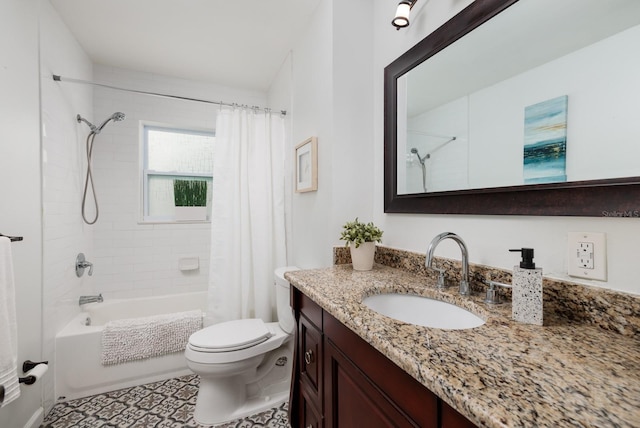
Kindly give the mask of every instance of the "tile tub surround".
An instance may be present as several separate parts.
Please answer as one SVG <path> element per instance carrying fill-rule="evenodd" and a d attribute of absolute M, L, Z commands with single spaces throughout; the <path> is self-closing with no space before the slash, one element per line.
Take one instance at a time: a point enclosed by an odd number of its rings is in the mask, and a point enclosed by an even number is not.
<path fill-rule="evenodd" d="M 482 303 L 483 293 L 474 293 L 470 299 L 459 296 L 455 287 L 440 291 L 434 289 L 435 281 L 407 271 L 377 264 L 371 272 L 356 272 L 348 265 L 338 265 L 330 268 L 289 272 L 284 276 L 295 286 L 404 370 L 480 427 L 553 426 L 600 426 L 637 427 L 640 421 L 640 344 L 638 338 L 613 333 L 590 323 L 563 318 L 559 312 L 548 313 L 549 325 L 541 326 L 521 324 L 511 320 L 511 305 L 490 307 Z M 377 314 L 360 303 L 364 297 L 385 292 L 400 292 L 429 296 L 455 303 L 487 319 L 486 325 L 473 329 L 456 331 L 433 329 L 408 324 Z"/>
<path fill-rule="evenodd" d="M 573 320 L 585 324 L 589 324 L 640 340 L 640 297 L 615 291 L 544 277 L 543 279 L 544 325 L 548 325 L 557 318 Z M 438 273 L 425 267 L 425 254 L 377 245 L 375 256 L 375 263 L 403 270 L 435 281 Z M 487 286 L 483 281 L 487 279 L 508 284 L 512 283 L 511 271 L 470 263 L 469 267 L 470 285 L 473 292 L 484 295 Z M 461 261 L 435 256 L 435 265 L 445 269 L 447 286 L 454 292 L 461 277 Z M 351 264 L 350 254 L 348 247 L 334 247 L 333 252 L 334 265 Z M 511 311 L 511 290 L 499 288 L 498 290 Z"/>

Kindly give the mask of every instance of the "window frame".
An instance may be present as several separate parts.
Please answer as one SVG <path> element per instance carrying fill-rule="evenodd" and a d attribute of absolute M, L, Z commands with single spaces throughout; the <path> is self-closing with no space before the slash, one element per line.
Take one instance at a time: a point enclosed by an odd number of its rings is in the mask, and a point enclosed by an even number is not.
<path fill-rule="evenodd" d="M 215 137 L 215 130 L 189 126 L 162 123 L 146 121 L 140 121 L 139 135 L 140 155 L 139 169 L 140 185 L 140 194 L 139 223 L 151 224 L 156 223 L 169 223 L 173 224 L 196 223 L 209 223 L 210 219 L 199 221 L 176 221 L 173 215 L 159 216 L 152 216 L 148 215 L 149 204 L 148 191 L 148 181 L 150 176 L 168 176 L 183 179 L 198 178 L 213 179 L 212 174 L 200 173 L 187 173 L 180 171 L 164 171 L 150 170 L 148 167 L 148 130 L 160 130 L 168 132 Z"/>

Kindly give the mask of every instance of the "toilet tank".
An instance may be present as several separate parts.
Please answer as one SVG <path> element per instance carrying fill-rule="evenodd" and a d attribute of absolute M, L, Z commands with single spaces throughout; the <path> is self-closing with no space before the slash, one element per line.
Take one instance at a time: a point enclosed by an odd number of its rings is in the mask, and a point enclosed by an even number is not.
<path fill-rule="evenodd" d="M 297 270 L 300 269 L 294 266 L 276 268 L 274 275 L 274 282 L 276 289 L 277 316 L 280 327 L 287 333 L 293 333 L 295 326 L 295 321 L 290 304 L 290 284 L 284 277 L 285 272 Z"/>

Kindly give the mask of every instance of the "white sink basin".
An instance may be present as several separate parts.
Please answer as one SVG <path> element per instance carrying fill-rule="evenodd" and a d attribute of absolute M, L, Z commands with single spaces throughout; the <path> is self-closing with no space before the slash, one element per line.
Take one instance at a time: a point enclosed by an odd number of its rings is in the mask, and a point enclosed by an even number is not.
<path fill-rule="evenodd" d="M 363 300 L 363 304 L 382 315 L 404 322 L 433 328 L 446 329 L 468 329 L 478 327 L 486 323 L 483 319 L 468 311 L 455 305 L 442 301 L 414 295 L 393 293 L 369 296 Z"/>

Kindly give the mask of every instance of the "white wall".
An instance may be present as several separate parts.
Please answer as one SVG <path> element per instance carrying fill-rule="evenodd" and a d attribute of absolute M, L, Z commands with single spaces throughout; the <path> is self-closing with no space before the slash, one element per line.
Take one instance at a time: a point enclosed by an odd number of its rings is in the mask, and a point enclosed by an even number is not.
<path fill-rule="evenodd" d="M 292 220 L 293 239 L 292 262 L 303 269 L 329 263 L 331 239 L 328 233 L 327 219 L 332 205 L 331 173 L 330 164 L 332 149 L 333 129 L 331 108 L 333 108 L 332 85 L 332 18 L 333 6 L 331 1 L 321 1 L 305 33 L 294 47 L 292 54 L 293 69 L 292 82 L 292 117 L 293 123 L 291 148 L 313 135 L 318 138 L 318 188 L 317 192 L 297 193 L 293 195 Z"/>
<path fill-rule="evenodd" d="M 18 366 L 26 359 L 37 361 L 42 357 L 41 341 L 42 323 L 41 305 L 42 255 L 40 145 L 39 117 L 38 48 L 38 0 L 3 0 L 0 5 L 0 234 L 23 236 L 24 241 L 12 243 L 16 294 L 18 342 Z M 41 405 L 42 381 L 30 386 L 21 385 L 21 397 L 0 409 L 0 427 L 10 427 L 37 426 L 42 416 Z"/>
<path fill-rule="evenodd" d="M 43 378 L 45 410 L 49 411 L 54 403 L 55 335 L 79 312 L 78 295 L 87 294 L 87 276 L 80 278 L 75 275 L 74 262 L 79 252 L 91 253 L 93 248 L 92 230 L 83 223 L 80 213 L 80 205 L 86 160 L 84 148 L 86 134 L 75 120 L 77 114 L 87 117 L 93 117 L 93 100 L 91 87 L 53 81 L 52 74 L 90 80 L 92 76 L 92 63 L 48 1 L 42 1 L 40 13 L 40 55 L 42 142 L 43 206 L 43 316 L 46 321 L 43 326 L 43 352 L 51 367 L 51 375 Z"/>
<path fill-rule="evenodd" d="M 346 221 L 351 221 L 358 217 L 360 221 L 368 222 L 373 220 L 373 203 L 375 190 L 372 174 L 374 169 L 373 134 L 371 123 L 373 116 L 373 93 L 371 89 L 374 83 L 372 71 L 374 54 L 374 46 L 370 45 L 374 34 L 373 25 L 373 12 L 370 0 L 335 0 L 333 14 L 333 108 L 334 137 L 332 143 L 331 173 L 333 190 L 333 202 L 328 233 L 333 245 L 344 245 L 344 241 L 339 241 L 339 236 Z"/>
<path fill-rule="evenodd" d="M 293 166 L 294 158 L 294 154 L 292 142 L 292 126 L 294 113 L 292 106 L 293 97 L 292 94 L 292 54 L 290 52 L 282 64 L 279 71 L 274 80 L 271 84 L 267 94 L 267 106 L 272 109 L 274 113 L 281 111 L 286 111 L 285 120 L 285 171 L 284 175 L 285 179 L 285 217 L 287 260 L 287 265 L 293 265 L 293 261 L 292 250 L 293 246 L 292 227 L 292 197 L 294 182 L 294 170 Z"/>
<path fill-rule="evenodd" d="M 519 259 L 507 249 L 525 246 L 535 248 L 537 265 L 542 267 L 546 275 L 567 278 L 567 231 L 605 232 L 607 236 L 608 264 L 609 277 L 607 282 L 583 282 L 596 286 L 640 294 L 640 284 L 638 280 L 634 261 L 640 236 L 640 229 L 636 219 L 569 217 L 486 216 L 456 215 L 407 215 L 383 213 L 383 68 L 472 1 L 446 0 L 442 1 L 418 2 L 412 13 L 412 25 L 404 30 L 397 31 L 388 23 L 394 12 L 394 4 L 390 2 L 374 2 L 374 9 L 374 103 L 375 113 L 373 122 L 375 167 L 374 218 L 384 230 L 384 245 L 416 251 L 425 252 L 428 244 L 435 235 L 446 230 L 458 233 L 466 242 L 469 248 L 471 262 L 484 264 L 510 270 Z M 443 257 L 460 258 L 459 248 L 444 242 L 437 252 Z"/>
<path fill-rule="evenodd" d="M 93 228 L 94 249 L 86 255 L 94 265 L 94 275 L 87 279 L 87 294 L 100 292 L 107 298 L 121 298 L 179 293 L 206 290 L 209 274 L 210 224 L 160 224 L 140 223 L 140 148 L 139 143 L 140 121 L 158 122 L 171 125 L 214 130 L 218 105 L 155 97 L 96 87 L 94 91 L 94 116 L 87 118 L 94 123 L 100 123 L 116 111 L 125 112 L 126 121 L 109 123 L 95 139 L 93 171 L 101 215 Z M 97 65 L 94 68 L 94 81 L 120 87 L 208 100 L 264 106 L 267 94 L 215 85 Z M 181 272 L 178 268 L 178 259 L 183 256 L 197 256 L 201 264 L 198 271 Z M 82 132 L 86 135 L 88 128 L 82 123 Z"/>
<path fill-rule="evenodd" d="M 373 63 L 371 17 L 372 10 L 369 2 L 362 0 L 339 1 L 325 0 L 320 3 L 307 27 L 306 32 L 294 46 L 292 53 L 292 116 L 293 124 L 290 151 L 299 143 L 311 136 L 318 136 L 318 188 L 317 192 L 295 193 L 292 200 L 293 230 L 293 244 L 290 251 L 292 263 L 304 268 L 331 265 L 332 246 L 338 244 L 342 224 L 358 216 L 365 221 L 372 220 L 373 184 L 371 180 L 373 164 L 372 139 L 372 76 L 370 71 Z"/>

